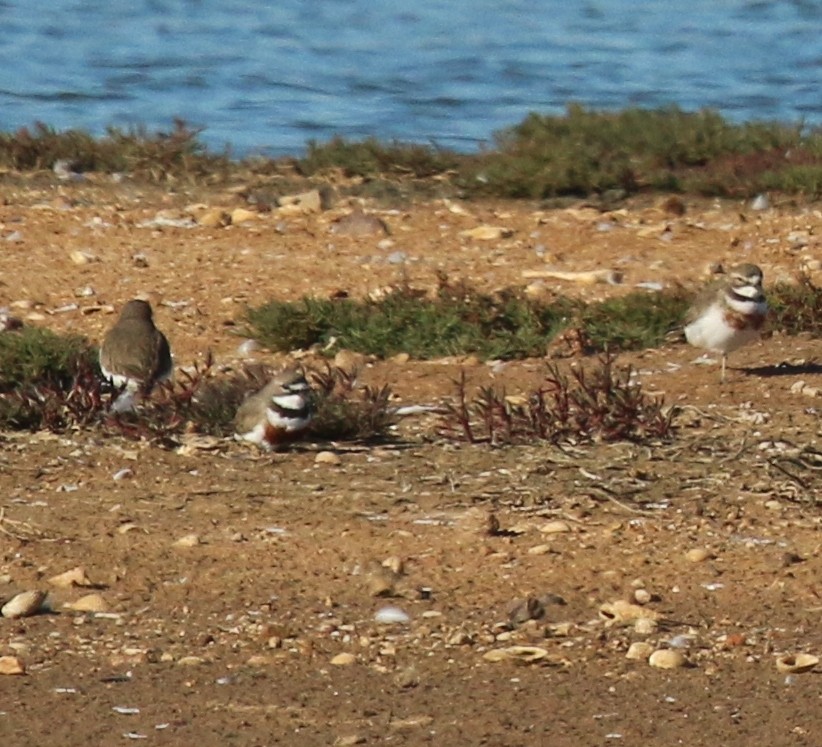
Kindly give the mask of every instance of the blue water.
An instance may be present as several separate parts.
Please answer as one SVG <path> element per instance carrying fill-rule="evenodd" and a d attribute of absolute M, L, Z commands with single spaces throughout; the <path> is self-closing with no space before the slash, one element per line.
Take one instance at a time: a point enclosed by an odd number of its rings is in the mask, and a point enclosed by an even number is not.
<path fill-rule="evenodd" d="M 127 128 L 143 124 L 149 131 L 168 130 L 175 116 L 206 129 L 200 138 L 212 149 L 229 145 L 233 154 L 298 155 L 309 139 L 374 137 L 428 143 L 470 152 L 493 141 L 493 132 L 520 122 L 528 112 L 560 114 L 571 100 L 599 109 L 675 104 L 688 110 L 712 106 L 733 121 L 772 119 L 822 125 L 822 3 L 818 0 L 632 0 L 465 0 L 270 0 L 0 0 L 0 131 L 10 131 L 39 120 L 60 129 L 81 128 L 101 135 L 109 125 Z"/>

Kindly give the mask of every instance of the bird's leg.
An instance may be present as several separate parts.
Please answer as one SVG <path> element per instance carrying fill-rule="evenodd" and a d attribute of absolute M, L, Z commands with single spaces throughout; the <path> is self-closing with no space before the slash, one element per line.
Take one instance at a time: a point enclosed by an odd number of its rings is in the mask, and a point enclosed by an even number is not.
<path fill-rule="evenodd" d="M 721 360 L 721 378 L 720 383 L 723 384 L 725 383 L 726 371 L 726 366 L 727 354 L 723 353 Z"/>

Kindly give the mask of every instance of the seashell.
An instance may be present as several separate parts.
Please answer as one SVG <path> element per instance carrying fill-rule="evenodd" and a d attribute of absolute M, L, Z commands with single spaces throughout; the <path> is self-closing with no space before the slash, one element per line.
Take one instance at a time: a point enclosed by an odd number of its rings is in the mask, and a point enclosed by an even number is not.
<path fill-rule="evenodd" d="M 82 587 L 87 587 L 94 586 L 88 577 L 84 568 L 79 566 L 47 579 L 48 583 L 59 588 Z"/>
<path fill-rule="evenodd" d="M 536 663 L 542 661 L 548 657 L 548 651 L 541 647 L 518 645 L 508 647 L 490 650 L 483 655 L 484 660 L 495 663 L 505 661 L 513 661 L 526 664 Z"/>
<path fill-rule="evenodd" d="M 637 641 L 630 645 L 626 654 L 626 658 L 632 660 L 646 660 L 650 657 L 654 650 L 652 645 L 643 641 Z"/>
<path fill-rule="evenodd" d="M 803 673 L 812 670 L 819 662 L 819 657 L 811 654 L 802 653 L 796 654 L 786 654 L 779 656 L 776 660 L 776 667 L 779 672 L 789 674 Z"/>
<path fill-rule="evenodd" d="M 654 620 L 658 619 L 659 614 L 642 606 L 623 600 L 617 600 L 602 604 L 599 609 L 599 616 L 606 621 L 612 624 L 630 624 L 640 618 L 648 618 Z"/>
<path fill-rule="evenodd" d="M 46 597 L 46 593 L 38 590 L 21 592 L 11 599 L 0 609 L 0 613 L 3 617 L 12 619 L 26 617 L 35 615 L 41 608 L 42 604 Z"/>
<path fill-rule="evenodd" d="M 687 660 L 684 654 L 680 651 L 668 649 L 658 649 L 649 656 L 648 663 L 654 667 L 664 669 L 674 669 L 683 667 L 687 664 Z"/>

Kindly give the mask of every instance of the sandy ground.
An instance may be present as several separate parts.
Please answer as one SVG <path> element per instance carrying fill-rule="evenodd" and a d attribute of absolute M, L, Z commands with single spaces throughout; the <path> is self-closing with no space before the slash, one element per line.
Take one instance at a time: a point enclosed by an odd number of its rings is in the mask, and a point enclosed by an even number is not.
<path fill-rule="evenodd" d="M 822 650 L 820 625 L 819 400 L 808 387 L 820 386 L 816 340 L 785 337 L 776 331 L 733 356 L 727 383 L 719 385 L 717 365 L 682 343 L 619 357 L 636 368 L 645 389 L 680 407 L 676 436 L 670 443 L 491 448 L 442 442 L 433 415 L 405 419 L 388 445 L 302 444 L 280 455 L 259 455 L 227 440 L 206 451 L 189 446 L 174 451 L 92 433 L 3 433 L 0 454 L 0 600 L 26 590 L 49 590 L 51 613 L 0 621 L 0 653 L 24 664 L 27 674 L 0 676 L 0 735 L 5 745 L 75 744 L 324 745 L 384 744 L 495 745 L 814 745 L 822 743 L 818 672 L 781 672 L 776 661 Z M 274 210 L 225 227 L 196 223 L 218 209 L 246 208 L 240 186 L 220 192 L 149 189 L 102 178 L 62 184 L 50 176 L 6 179 L 0 211 L 0 303 L 26 322 L 100 339 L 124 301 L 146 293 L 182 367 L 202 359 L 208 349 L 225 368 L 239 365 L 243 310 L 265 300 L 345 292 L 357 298 L 401 280 L 432 288 L 439 272 L 487 290 L 531 283 L 523 271 L 617 269 L 622 285 L 548 281 L 530 291 L 603 298 L 645 283 L 698 287 L 713 263 L 758 262 L 769 284 L 822 261 L 820 206 L 783 204 L 758 212 L 741 203 L 687 202 L 684 216 L 650 200 L 607 214 L 583 204 L 555 210 L 528 203 L 431 201 L 389 211 L 367 202 L 391 233 L 351 236 L 330 227 L 354 207 L 345 199 L 321 213 Z M 434 404 L 454 396 L 454 379 L 464 368 L 472 386 L 493 382 L 516 394 L 541 380 L 542 359 L 487 366 L 472 360 L 400 361 L 372 361 L 363 380 L 392 386 L 399 404 Z M 648 654 L 657 648 L 679 652 L 685 665 L 669 670 L 648 665 Z M 78 566 L 80 586 L 57 586 L 49 579 Z M 497 238 L 475 239 L 461 233 L 485 225 L 504 229 Z M 89 593 L 102 613 L 71 609 Z M 338 464 L 315 462 L 318 449 L 335 451 Z M 253 360 L 273 364 L 281 359 L 261 349 Z M 502 530 L 488 533 L 492 512 Z"/>

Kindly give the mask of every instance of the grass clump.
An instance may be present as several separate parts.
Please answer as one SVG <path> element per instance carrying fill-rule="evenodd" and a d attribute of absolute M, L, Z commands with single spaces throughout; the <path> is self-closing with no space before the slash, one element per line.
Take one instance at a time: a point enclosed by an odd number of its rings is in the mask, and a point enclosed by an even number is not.
<path fill-rule="evenodd" d="M 822 175 L 821 131 L 802 133 L 801 128 L 771 123 L 731 124 L 715 111 L 686 112 L 674 107 L 651 110 L 632 108 L 617 112 L 597 112 L 572 104 L 563 116 L 528 115 L 523 122 L 497 134 L 497 148 L 472 165 L 481 167 L 470 175 L 478 183 L 472 190 L 500 196 L 540 198 L 564 195 L 584 195 L 612 190 L 634 193 L 641 190 L 694 191 L 705 194 L 745 195 L 769 188 L 792 185 L 792 190 L 816 195 Z M 777 177 L 792 171 L 792 180 Z M 804 171 L 794 171 L 796 162 L 804 166 Z M 464 183 L 471 190 L 471 181 Z"/>
<path fill-rule="evenodd" d="M 0 393 L 6 393 L 36 385 L 61 388 L 69 387 L 79 368 L 94 368 L 97 352 L 83 338 L 75 336 L 60 336 L 47 329 L 25 326 L 18 330 L 0 333 Z"/>
<path fill-rule="evenodd" d="M 691 299 L 684 292 L 674 291 L 665 293 L 634 292 L 597 303 L 587 305 L 581 313 L 581 325 L 594 349 L 637 350 L 660 346 L 667 336 L 683 319 Z"/>
<path fill-rule="evenodd" d="M 485 358 L 515 358 L 542 354 L 547 343 L 566 324 L 576 305 L 569 300 L 549 306 L 539 306 L 513 291 L 494 296 L 478 292 L 463 284 L 452 285 L 442 279 L 435 298 L 427 298 L 419 291 L 403 284 L 377 300 L 325 299 L 305 298 L 298 302 L 273 301 L 248 312 L 251 333 L 265 345 L 278 351 L 315 346 L 330 347 L 333 340 L 338 347 L 385 357 L 404 352 L 414 357 L 425 359 L 474 352 Z"/>
<path fill-rule="evenodd" d="M 301 173 L 308 176 L 332 169 L 339 169 L 347 177 L 373 177 L 393 174 L 418 178 L 426 178 L 445 173 L 459 167 L 465 157 L 449 151 L 423 145 L 395 142 L 385 144 L 372 137 L 358 143 L 339 137 L 335 137 L 326 143 L 321 144 L 313 140 L 308 143 L 306 156 L 298 161 L 298 167 Z"/>
<path fill-rule="evenodd" d="M 577 326 L 591 351 L 638 349 L 658 345 L 683 317 L 688 299 L 681 293 L 653 294 L 637 292 L 589 306 L 560 296 L 551 303 L 537 302 L 512 289 L 495 294 L 480 293 L 464 283 L 452 284 L 441 278 L 437 295 L 431 298 L 408 286 L 400 286 L 377 300 L 330 300 L 305 298 L 297 303 L 274 301 L 247 312 L 252 334 L 271 349 L 284 351 L 315 346 L 331 350 L 336 346 L 382 357 L 404 352 L 415 358 L 427 359 L 451 355 L 475 354 L 484 359 L 510 359 L 541 356 L 559 333 L 572 326 Z"/>
<path fill-rule="evenodd" d="M 790 335 L 809 333 L 816 337 L 822 336 L 822 289 L 812 283 L 809 277 L 801 275 L 796 283 L 778 283 L 770 288 L 767 295 L 770 311 L 770 326 Z"/>
<path fill-rule="evenodd" d="M 176 119 L 170 132 L 148 133 L 143 127 L 125 131 L 111 126 L 105 136 L 98 138 L 79 130 L 58 131 L 40 122 L 12 133 L 0 133 L 0 166 L 20 171 L 52 169 L 58 161 L 66 161 L 72 170 L 79 172 L 95 171 L 113 173 L 125 172 L 135 177 L 152 182 L 164 182 L 180 179 L 191 181 L 204 180 L 210 181 L 225 175 L 230 167 L 228 156 L 211 154 L 199 140 L 201 129 L 191 128 L 182 120 Z"/>
<path fill-rule="evenodd" d="M 647 398 L 639 385 L 631 382 L 631 367 L 617 367 L 613 355 L 603 354 L 594 366 L 574 368 L 569 376 L 563 374 L 555 364 L 548 365 L 544 385 L 526 395 L 510 397 L 492 387 L 483 387 L 473 399 L 467 394 L 464 374 L 456 384 L 456 401 L 450 404 L 441 424 L 440 433 L 446 437 L 471 443 L 486 442 L 496 446 L 545 440 L 554 443 L 573 443 L 626 441 L 643 442 L 668 438 L 672 435 L 673 410 L 666 409 L 662 400 Z"/>

